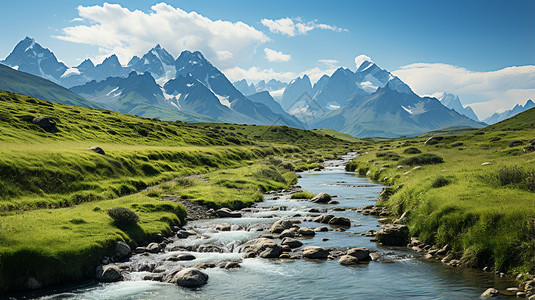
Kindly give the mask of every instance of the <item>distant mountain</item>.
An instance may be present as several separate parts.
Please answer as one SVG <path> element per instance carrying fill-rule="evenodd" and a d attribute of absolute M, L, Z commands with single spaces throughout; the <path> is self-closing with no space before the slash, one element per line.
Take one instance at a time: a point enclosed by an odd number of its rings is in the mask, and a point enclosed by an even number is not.
<path fill-rule="evenodd" d="M 488 124 L 491 125 L 512 117 L 520 113 L 535 107 L 535 103 L 530 99 L 529 99 L 524 106 L 516 104 L 512 109 L 504 111 L 505 112 L 499 113 L 495 113 L 489 117 L 482 121 Z"/>
<path fill-rule="evenodd" d="M 38 76 L 15 70 L 0 63 L 0 90 L 8 91 L 33 97 L 53 102 L 72 105 L 96 108 L 102 108 L 102 106 L 96 103 L 89 101 L 65 88 L 53 82 Z"/>
<path fill-rule="evenodd" d="M 461 114 L 466 116 L 471 119 L 476 121 L 480 121 L 476 115 L 472 109 L 472 108 L 468 106 L 464 107 L 461 102 L 458 96 L 452 94 L 446 93 L 441 93 L 443 94 L 436 98 L 445 106 L 448 108 L 452 109 Z"/>
<path fill-rule="evenodd" d="M 286 87 L 282 96 L 281 105 L 286 111 L 293 111 L 296 109 L 306 106 L 308 100 L 312 100 L 312 85 L 310 79 L 306 74 L 301 77 L 299 77 L 291 81 Z"/>
<path fill-rule="evenodd" d="M 271 111 L 275 113 L 283 116 L 289 120 L 292 120 L 297 124 L 301 123 L 300 122 L 296 117 L 291 115 L 287 113 L 277 101 L 272 97 L 268 91 L 263 91 L 247 96 L 248 99 L 254 102 L 263 104 L 267 106 Z"/>
<path fill-rule="evenodd" d="M 233 84 L 237 90 L 239 90 L 242 94 L 246 96 L 254 94 L 257 92 L 254 84 L 252 83 L 250 84 L 244 79 L 241 80 L 233 83 Z"/>
<path fill-rule="evenodd" d="M 380 88 L 373 94 L 364 96 L 356 95 L 338 109 L 328 114 L 313 124 L 313 128 L 329 128 L 358 137 L 368 137 L 372 136 L 383 137 L 411 136 L 421 134 L 425 132 L 442 128 L 455 126 L 481 128 L 483 124 L 474 121 L 442 105 L 437 99 L 426 97 L 422 98 L 412 92 L 407 93 L 404 86 L 397 81 L 390 81 L 384 87 Z"/>
<path fill-rule="evenodd" d="M 81 86 L 71 87 L 71 91 L 95 102 L 110 110 L 135 115 L 146 117 L 158 117 L 165 120 L 206 121 L 214 121 L 211 118 L 178 110 L 175 103 L 166 99 L 161 88 L 155 81 L 149 72 L 139 75 L 133 70 L 126 78 L 118 77 L 109 77 L 105 80 L 98 82 L 93 80 Z"/>
<path fill-rule="evenodd" d="M 282 82 L 275 79 L 270 79 L 267 83 L 263 80 L 259 81 L 255 86 L 256 91 L 260 92 L 263 91 L 270 91 L 268 92 L 278 91 L 284 89 L 287 85 L 287 83 Z"/>
<path fill-rule="evenodd" d="M 72 87 L 78 85 L 82 85 L 92 80 L 98 81 L 102 81 L 110 77 L 127 77 L 129 73 L 130 69 L 121 65 L 116 55 L 112 55 L 106 58 L 101 64 L 96 65 L 89 59 L 84 60 L 79 66 L 67 69 L 65 73 L 61 77 L 59 83 L 67 87 Z"/>
<path fill-rule="evenodd" d="M 26 37 L 26 38 L 19 42 L 12 51 L 2 63 L 20 71 L 39 76 L 52 81 L 58 83 L 61 76 L 67 69 L 66 65 L 58 61 L 54 54 L 49 50 L 36 43 L 33 38 Z"/>

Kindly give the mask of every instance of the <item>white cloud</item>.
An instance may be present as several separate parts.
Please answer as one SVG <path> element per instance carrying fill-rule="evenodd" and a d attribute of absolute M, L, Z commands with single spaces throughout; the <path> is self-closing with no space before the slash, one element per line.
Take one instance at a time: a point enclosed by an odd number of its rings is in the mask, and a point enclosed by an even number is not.
<path fill-rule="evenodd" d="M 370 57 L 367 56 L 363 54 L 358 56 L 354 59 L 357 70 L 361 65 L 362 63 L 366 61 L 373 62 Z"/>
<path fill-rule="evenodd" d="M 331 76 L 336 71 L 337 67 L 329 66 L 326 68 L 317 67 L 311 68 L 299 73 L 291 72 L 277 72 L 271 68 L 267 69 L 261 69 L 257 67 L 252 67 L 248 69 L 237 67 L 229 68 L 222 71 L 228 77 L 231 82 L 234 82 L 242 79 L 246 79 L 249 82 L 264 80 L 267 81 L 272 79 L 276 79 L 280 81 L 287 82 L 304 75 L 308 75 L 312 83 L 316 82 L 324 75 Z"/>
<path fill-rule="evenodd" d="M 298 35 L 303 35 L 307 33 L 312 30 L 316 29 L 329 30 L 337 32 L 347 32 L 347 29 L 336 27 L 338 26 L 316 23 L 316 20 L 305 22 L 298 18 L 293 19 L 289 18 L 282 18 L 277 20 L 271 19 L 262 19 L 261 23 L 265 26 L 273 33 L 278 33 L 286 35 L 292 37 Z"/>
<path fill-rule="evenodd" d="M 159 43 L 176 57 L 182 50 L 199 50 L 218 67 L 227 67 L 235 64 L 238 58 L 242 60 L 251 56 L 259 45 L 269 40 L 265 34 L 249 25 L 242 22 L 233 22 L 218 20 L 212 20 L 195 12 L 188 12 L 164 3 L 155 4 L 148 13 L 138 10 L 132 11 L 117 4 L 105 3 L 101 6 L 78 6 L 79 16 L 86 24 L 63 28 L 63 34 L 56 37 L 65 41 L 98 46 L 101 56 L 97 57 L 96 62 L 115 52 L 123 63 L 127 61 L 134 55 L 141 55 Z"/>
<path fill-rule="evenodd" d="M 531 65 L 516 67 L 508 67 L 500 70 L 487 72 L 474 72 L 461 67 L 446 64 L 434 63 L 418 63 L 404 66 L 399 70 L 392 72 L 406 83 L 419 95 L 432 94 L 441 91 L 459 95 L 463 104 L 469 104 L 475 111 L 479 118 L 484 119 L 496 111 L 512 108 L 516 104 L 523 104 L 529 99 L 535 99 L 535 65 Z"/>
<path fill-rule="evenodd" d="M 339 61 L 338 60 L 330 59 L 321 59 L 319 60 L 318 61 L 318 62 L 327 66 L 332 67 L 339 63 Z"/>
<path fill-rule="evenodd" d="M 283 54 L 282 52 L 267 48 L 264 48 L 264 51 L 266 59 L 271 62 L 286 62 L 290 60 L 291 59 L 291 55 L 287 54 Z"/>

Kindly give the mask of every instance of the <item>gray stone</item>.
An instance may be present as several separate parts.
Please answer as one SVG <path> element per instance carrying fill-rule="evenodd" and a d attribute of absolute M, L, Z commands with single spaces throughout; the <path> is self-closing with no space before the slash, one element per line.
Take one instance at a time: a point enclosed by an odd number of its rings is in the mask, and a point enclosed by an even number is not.
<path fill-rule="evenodd" d="M 492 288 L 488 288 L 486 291 L 481 294 L 481 297 L 495 297 L 499 295 L 499 291 L 496 289 Z"/>
<path fill-rule="evenodd" d="M 310 228 L 306 227 L 302 227 L 298 229 L 297 233 L 303 236 L 314 236 L 315 234 L 315 232 Z"/>
<path fill-rule="evenodd" d="M 330 219 L 328 223 L 330 225 L 344 226 L 349 227 L 351 226 L 351 223 L 349 219 L 345 217 L 334 217 Z"/>
<path fill-rule="evenodd" d="M 409 234 L 409 229 L 406 225 L 394 224 L 389 224 L 384 226 L 376 233 L 376 237 L 379 242 L 384 245 L 393 246 L 405 246 L 409 243 L 410 239 Z"/>
<path fill-rule="evenodd" d="M 114 282 L 119 281 L 123 279 L 122 275 L 118 266 L 111 264 L 107 264 L 109 265 L 99 265 L 96 270 L 96 279 L 101 282 Z"/>
<path fill-rule="evenodd" d="M 158 253 L 160 250 L 160 245 L 157 243 L 151 243 L 144 249 L 147 251 L 153 253 Z"/>
<path fill-rule="evenodd" d="M 253 252 L 254 253 L 258 256 L 262 258 L 277 258 L 282 252 L 282 247 L 275 242 L 274 240 L 262 238 L 258 238 L 251 247 L 249 252 Z"/>
<path fill-rule="evenodd" d="M 293 223 L 288 219 L 282 219 L 275 222 L 270 229 L 270 232 L 273 233 L 280 233 L 289 228 L 293 227 Z"/>
<path fill-rule="evenodd" d="M 296 234 L 298 230 L 299 229 L 295 227 L 291 227 L 293 228 L 286 229 L 280 233 L 279 238 L 292 237 L 292 238 L 295 237 Z"/>
<path fill-rule="evenodd" d="M 118 241 L 116 244 L 115 249 L 115 257 L 119 258 L 120 259 L 127 257 L 131 254 L 131 249 L 129 245 L 122 241 Z"/>
<path fill-rule="evenodd" d="M 318 217 L 312 220 L 315 222 L 324 223 L 324 224 L 328 224 L 331 219 L 335 217 L 334 215 L 323 215 Z"/>
<path fill-rule="evenodd" d="M 281 245 L 286 245 L 290 247 L 291 248 L 297 248 L 303 245 L 304 244 L 300 241 L 290 237 L 287 237 L 282 240 Z"/>
<path fill-rule="evenodd" d="M 33 123 L 39 126 L 44 130 L 48 132 L 53 133 L 57 132 L 58 130 L 56 126 L 56 123 L 53 118 L 44 116 L 40 116 L 32 119 L 32 123 Z"/>
<path fill-rule="evenodd" d="M 314 246 L 308 246 L 303 249 L 303 258 L 314 259 L 327 259 L 329 254 L 329 253 L 328 249 L 322 247 Z"/>
<path fill-rule="evenodd" d="M 194 288 L 202 286 L 206 284 L 208 280 L 209 276 L 205 273 L 195 268 L 186 268 L 177 273 L 173 278 L 172 282 L 177 284 L 177 285 L 190 288 Z"/>
<path fill-rule="evenodd" d="M 341 266 L 342 265 L 346 266 L 355 265 L 359 263 L 359 259 L 357 257 L 349 255 L 344 255 L 342 256 L 341 256 L 338 262 Z"/>
<path fill-rule="evenodd" d="M 317 232 L 325 232 L 329 231 L 328 227 L 324 226 L 320 226 L 322 227 L 315 228 L 314 231 Z"/>
<path fill-rule="evenodd" d="M 353 256 L 359 259 L 359 261 L 371 261 L 370 252 L 367 248 L 363 247 L 355 247 L 357 248 L 352 248 L 347 250 L 346 255 Z"/>
<path fill-rule="evenodd" d="M 181 230 L 176 233 L 177 238 L 182 239 L 184 239 L 192 235 L 193 235 L 193 233 L 189 233 L 191 232 Z"/>
<path fill-rule="evenodd" d="M 228 208 L 221 208 L 216 211 L 217 216 L 221 218 L 239 218 L 242 216 L 241 213 L 234 211 L 233 211 Z"/>
<path fill-rule="evenodd" d="M 331 201 L 331 197 L 329 194 L 322 192 L 314 196 L 310 201 L 312 202 L 324 204 L 329 203 L 327 202 Z"/>
<path fill-rule="evenodd" d="M 99 154 L 104 155 L 105 155 L 105 151 L 100 147 L 96 146 L 93 146 L 89 148 L 91 150 Z"/>

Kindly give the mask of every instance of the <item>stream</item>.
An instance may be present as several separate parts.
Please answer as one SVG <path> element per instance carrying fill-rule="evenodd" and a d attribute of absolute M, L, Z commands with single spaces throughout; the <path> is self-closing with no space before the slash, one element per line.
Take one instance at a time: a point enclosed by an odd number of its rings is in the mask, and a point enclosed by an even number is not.
<path fill-rule="evenodd" d="M 447 267 L 439 262 L 425 260 L 422 255 L 406 248 L 383 247 L 362 233 L 380 228 L 376 217 L 358 213 L 353 209 L 375 204 L 383 186 L 344 170 L 344 164 L 356 154 L 350 153 L 337 160 L 324 162 L 324 170 L 302 172 L 297 186 L 314 193 L 325 192 L 333 196 L 340 204 L 326 205 L 300 200 L 290 199 L 290 191 L 265 194 L 265 201 L 245 211 L 241 218 L 213 219 L 190 221 L 185 229 L 198 233 L 185 239 L 174 238 L 162 253 L 131 256 L 128 263 L 130 271 L 126 272 L 124 281 L 88 285 L 50 293 L 41 299 L 276 299 L 397 299 L 401 298 L 422 299 L 476 299 L 489 287 L 504 289 L 517 284 L 492 274 L 473 269 Z M 289 218 L 303 222 L 298 226 L 314 228 L 326 225 L 309 221 L 312 217 L 327 213 L 350 218 L 352 226 L 345 231 L 316 232 L 314 237 L 299 240 L 304 244 L 301 248 L 311 245 L 325 247 L 365 247 L 381 255 L 381 259 L 348 267 L 338 264 L 338 259 L 324 260 L 244 258 L 244 253 L 239 252 L 240 246 L 249 241 L 269 233 L 270 226 L 279 218 Z M 201 263 L 217 263 L 223 261 L 237 261 L 241 267 L 227 270 L 219 267 L 203 269 L 209 276 L 208 284 L 198 289 L 188 289 L 169 283 L 145 280 L 155 269 L 169 270 L 195 266 Z M 223 249 L 224 253 L 187 251 L 186 247 L 212 244 Z M 187 253 L 196 257 L 190 261 L 168 261 L 170 257 Z M 231 231 L 216 230 L 217 226 L 229 226 Z M 310 209 L 317 209 L 321 213 L 311 213 Z M 343 211 L 337 208 L 354 208 Z"/>

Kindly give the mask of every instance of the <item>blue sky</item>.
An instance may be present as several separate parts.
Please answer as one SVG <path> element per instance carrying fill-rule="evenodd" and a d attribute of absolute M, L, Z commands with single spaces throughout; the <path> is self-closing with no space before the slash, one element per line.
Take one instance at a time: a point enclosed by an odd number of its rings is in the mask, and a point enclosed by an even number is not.
<path fill-rule="evenodd" d="M 355 69 L 355 56 L 366 54 L 381 67 L 390 70 L 407 82 L 420 94 L 429 94 L 443 90 L 459 94 L 465 104 L 475 103 L 475 109 L 486 115 L 484 107 L 477 108 L 477 103 L 496 101 L 509 92 L 508 102 L 501 102 L 502 107 L 524 102 L 535 93 L 529 86 L 533 79 L 533 69 L 506 69 L 513 66 L 531 66 L 535 64 L 535 1 L 278 1 L 165 1 L 157 16 L 149 16 L 155 13 L 153 5 L 163 1 L 110 1 L 118 6 L 107 6 L 101 1 L 78 1 L 74 0 L 32 1 L 19 0 L 2 2 L 3 15 L 0 19 L 1 36 L 0 57 L 5 58 L 19 40 L 27 36 L 34 37 L 37 42 L 53 51 L 57 57 L 70 66 L 75 66 L 87 57 L 99 61 L 111 53 L 118 53 L 123 65 L 133 55 L 141 55 L 159 42 L 176 57 L 183 48 L 201 51 L 232 80 L 246 78 L 253 81 L 272 78 L 288 81 L 294 77 L 309 72 L 313 79 L 340 66 Z M 514 82 L 522 81 L 527 86 L 517 86 L 492 95 L 472 90 L 466 86 L 472 83 L 479 74 L 485 74 L 500 82 L 505 78 Z M 430 82 L 422 78 L 437 73 L 468 76 L 464 87 L 450 83 L 440 86 L 440 79 Z M 119 22 L 126 28 L 135 27 L 140 21 L 150 19 L 153 25 L 126 32 L 109 30 Z M 293 22 L 293 32 L 277 30 L 277 24 Z M 165 25 L 178 26 L 164 32 Z M 88 8 L 82 11 L 77 9 L 79 5 Z M 97 30 L 100 24 L 108 30 Z M 175 42 L 183 37 L 182 45 Z M 79 30 L 88 25 L 90 30 Z M 299 26 L 306 29 L 300 33 Z M 116 40 L 123 41 L 118 46 Z M 233 33 L 222 39 L 229 32 Z M 272 54 L 269 61 L 268 52 Z"/>

